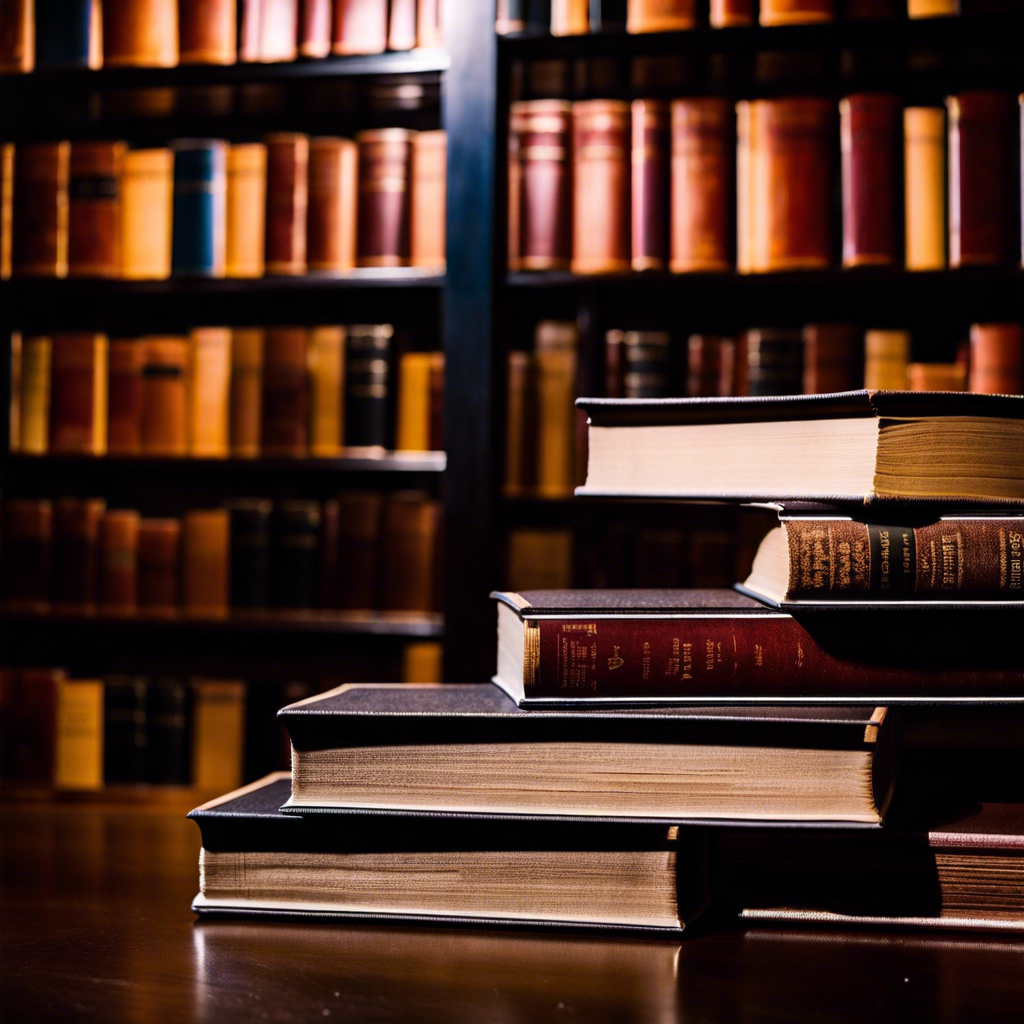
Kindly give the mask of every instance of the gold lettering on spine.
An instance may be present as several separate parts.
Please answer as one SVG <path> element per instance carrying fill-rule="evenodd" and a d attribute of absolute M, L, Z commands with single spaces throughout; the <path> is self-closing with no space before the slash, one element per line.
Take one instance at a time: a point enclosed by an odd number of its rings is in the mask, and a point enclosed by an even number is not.
<path fill-rule="evenodd" d="M 1022 553 L 1024 549 L 1022 545 L 1022 534 L 1017 531 L 1010 531 L 1007 536 L 1009 551 L 1009 567 L 1008 590 L 1020 590 L 1022 583 Z"/>

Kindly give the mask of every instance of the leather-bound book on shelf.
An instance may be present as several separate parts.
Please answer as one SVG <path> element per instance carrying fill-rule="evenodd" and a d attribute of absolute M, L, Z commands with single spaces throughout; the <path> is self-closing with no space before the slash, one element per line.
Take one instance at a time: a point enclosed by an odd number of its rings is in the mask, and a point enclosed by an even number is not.
<path fill-rule="evenodd" d="M 230 605 L 239 608 L 264 608 L 269 606 L 270 544 L 270 522 L 272 503 L 265 499 L 236 499 L 227 504 L 230 526 Z"/>
<path fill-rule="evenodd" d="M 226 327 L 201 327 L 191 331 L 188 383 L 188 423 L 189 455 L 196 457 L 227 457 L 229 449 L 229 403 L 231 376 L 231 330 Z"/>
<path fill-rule="evenodd" d="M 45 454 L 49 447 L 49 427 L 51 394 L 52 338 L 45 336 L 27 336 L 22 340 L 17 432 L 18 442 L 17 450 L 24 454 Z"/>
<path fill-rule="evenodd" d="M 22 73 L 33 71 L 35 44 L 34 13 L 35 9 L 34 0 L 6 0 L 0 7 L 0 74 Z"/>
<path fill-rule="evenodd" d="M 760 0 L 760 25 L 765 26 L 772 26 L 827 22 L 835 20 L 835 0 Z"/>
<path fill-rule="evenodd" d="M 298 133 L 277 133 L 266 136 L 267 159 L 265 268 L 268 274 L 287 275 L 291 276 L 305 274 L 307 267 L 307 224 L 309 141 L 308 136 Z"/>
<path fill-rule="evenodd" d="M 840 101 L 840 120 L 843 205 L 843 266 L 850 267 L 868 265 L 894 266 L 898 261 L 899 224 L 900 156 L 902 145 L 902 97 L 881 93 L 863 93 L 849 96 Z"/>
<path fill-rule="evenodd" d="M 754 329 L 746 332 L 747 382 L 747 394 L 751 397 L 801 394 L 803 389 L 803 338 L 798 330 Z"/>
<path fill-rule="evenodd" d="M 716 97 L 674 100 L 672 104 L 672 161 L 670 255 L 670 267 L 673 272 L 722 271 L 732 267 L 732 216 L 735 142 L 735 117 L 732 102 Z"/>
<path fill-rule="evenodd" d="M 141 454 L 151 456 L 185 456 L 188 449 L 188 412 L 187 383 L 189 344 L 188 338 L 173 336 L 154 336 L 139 339 L 143 348 L 142 395 L 140 436 Z"/>
<path fill-rule="evenodd" d="M 442 513 L 440 504 L 417 492 L 396 492 L 384 504 L 380 567 L 381 609 L 387 611 L 432 612 L 439 609 L 440 538 Z"/>
<path fill-rule="evenodd" d="M 267 63 L 287 62 L 296 60 L 298 53 L 298 12 L 299 0 L 263 0 L 259 23 L 259 61 Z"/>
<path fill-rule="evenodd" d="M 237 0 L 238 15 L 237 24 L 238 48 L 238 58 L 240 62 L 252 63 L 260 61 L 260 24 L 264 0 Z"/>
<path fill-rule="evenodd" d="M 254 278 L 263 276 L 265 261 L 265 230 L 267 175 L 267 149 L 263 143 L 232 144 L 227 152 L 226 167 L 226 219 L 225 276 L 232 278 Z"/>
<path fill-rule="evenodd" d="M 182 601 L 185 612 L 199 615 L 219 617 L 227 613 L 229 599 L 229 571 L 230 525 L 229 513 L 226 509 L 188 510 L 182 519 Z"/>
<path fill-rule="evenodd" d="M 189 746 L 188 684 L 184 679 L 166 678 L 150 679 L 146 689 L 146 715 L 147 737 L 145 780 L 149 785 L 184 785 L 188 784 Z"/>
<path fill-rule="evenodd" d="M 287 500 L 277 504 L 272 518 L 273 535 L 271 585 L 271 605 L 278 608 L 311 608 L 317 605 L 319 553 L 319 541 L 321 514 L 319 503 L 309 501 Z"/>
<path fill-rule="evenodd" d="M 586 100 L 573 104 L 573 252 L 571 267 L 574 273 L 595 274 L 620 272 L 630 270 L 630 108 L 627 102 L 613 100 Z"/>
<path fill-rule="evenodd" d="M 754 258 L 753 175 L 755 164 L 752 148 L 752 135 L 754 116 L 754 101 L 738 101 L 736 105 L 736 268 L 741 275 L 755 272 Z"/>
<path fill-rule="evenodd" d="M 120 509 L 107 511 L 99 523 L 99 606 L 101 610 L 120 614 L 134 612 L 137 607 L 138 549 L 140 518 L 139 513 L 133 510 Z"/>
<path fill-rule="evenodd" d="M 1016 96 L 1010 93 L 976 91 L 947 98 L 949 124 L 949 266 L 1013 264 L 1019 260 L 1020 218 L 1016 214 L 1020 200 L 1018 176 L 1019 148 L 1019 108 Z"/>
<path fill-rule="evenodd" d="M 103 62 L 105 67 L 172 67 L 178 64 L 178 0 L 103 0 Z"/>
<path fill-rule="evenodd" d="M 694 28 L 697 23 L 696 0 L 628 0 L 627 30 L 631 33 L 644 33 L 682 30 Z"/>
<path fill-rule="evenodd" d="M 536 491 L 542 497 L 562 498 L 571 495 L 576 482 L 576 411 L 573 405 L 576 394 L 579 337 L 575 322 L 541 321 L 535 328 L 533 360 L 536 386 L 536 424 L 537 438 Z"/>
<path fill-rule="evenodd" d="M 139 608 L 149 614 L 164 615 L 174 614 L 180 603 L 181 543 L 181 521 L 173 518 L 144 518 L 140 521 L 138 545 L 138 576 L 137 601 Z"/>
<path fill-rule="evenodd" d="M 339 510 L 338 502 L 332 498 L 321 503 L 320 510 L 321 514 L 317 573 L 316 606 L 323 609 L 335 607 L 335 597 L 338 585 Z"/>
<path fill-rule="evenodd" d="M 22 359 L 22 347 L 23 339 L 20 331 L 11 331 L 9 335 L 7 369 L 7 392 L 9 396 L 6 423 L 8 432 L 7 443 L 7 451 L 14 453 L 21 451 Z"/>
<path fill-rule="evenodd" d="M 733 394 L 734 364 L 736 357 L 735 340 L 728 337 L 705 334 L 694 334 L 689 337 L 687 350 L 688 364 L 686 395 L 692 397 L 725 397 Z"/>
<path fill-rule="evenodd" d="M 4 711 L 0 719 L 0 777 L 7 783 L 52 785 L 54 779 L 58 688 L 66 675 L 59 669 L 24 668 L 0 670 L 0 698 Z"/>
<path fill-rule="evenodd" d="M 388 49 L 394 51 L 410 50 L 416 46 L 416 14 L 417 0 L 389 0 Z"/>
<path fill-rule="evenodd" d="M 192 721 L 191 784 L 204 791 L 226 792 L 240 786 L 242 779 L 245 739 L 246 685 L 243 681 L 204 680 L 192 681 Z"/>
<path fill-rule="evenodd" d="M 182 64 L 202 64 L 229 65 L 237 62 L 237 17 L 236 0 L 178 0 L 179 38 L 179 59 Z"/>
<path fill-rule="evenodd" d="M 422 49 L 430 49 L 439 48 L 444 45 L 442 22 L 442 14 L 443 0 L 417 0 L 416 25 L 416 47 Z"/>
<path fill-rule="evenodd" d="M 75 141 L 71 144 L 69 164 L 68 239 L 68 275 L 74 276 L 111 278 L 119 276 L 121 265 L 120 245 L 121 237 L 119 185 L 123 158 L 127 148 L 124 142 Z"/>
<path fill-rule="evenodd" d="M 537 403 L 536 368 L 532 352 L 514 350 L 507 353 L 506 376 L 507 385 L 506 406 L 504 475 L 503 490 L 506 497 L 516 497 L 531 494 L 536 482 L 537 446 Z M 621 373 L 617 378 L 621 384 Z"/>
<path fill-rule="evenodd" d="M 12 218 L 11 225 L 11 271 L 13 275 L 64 277 L 67 273 L 67 232 L 69 164 L 70 144 L 65 141 L 49 143 L 17 143 L 14 155 Z"/>
<path fill-rule="evenodd" d="M 344 365 L 345 349 L 345 329 L 340 326 L 317 326 L 310 329 L 309 346 L 309 391 L 310 425 L 309 432 L 310 454 L 315 457 L 336 457 L 341 451 L 343 431 Z"/>
<path fill-rule="evenodd" d="M 901 18 L 906 13 L 906 3 L 902 0 L 846 0 L 842 10 L 843 19 L 850 21 L 867 20 L 892 20 Z"/>
<path fill-rule="evenodd" d="M 604 32 L 619 32 L 626 29 L 628 14 L 628 0 L 589 0 L 589 31 L 596 34 Z"/>
<path fill-rule="evenodd" d="M 299 56 L 319 59 L 329 56 L 331 52 L 332 7 L 334 0 L 301 0 L 299 9 L 298 46 Z"/>
<path fill-rule="evenodd" d="M 130 149 L 124 155 L 120 185 L 121 211 L 121 276 L 127 279 L 167 279 L 171 270 L 171 248 L 174 156 L 168 148 Z"/>
<path fill-rule="evenodd" d="M 590 28 L 589 0 L 551 0 L 551 10 L 550 31 L 553 36 L 563 36 L 589 34 Z"/>
<path fill-rule="evenodd" d="M 970 335 L 970 352 L 969 391 L 979 393 L 1019 395 L 1024 393 L 1024 335 L 1020 324 L 1014 323 L 971 324 Z"/>
<path fill-rule="evenodd" d="M 53 509 L 52 502 L 48 500 L 8 499 L 3 505 L 3 597 L 7 607 L 17 610 L 38 611 L 45 610 L 50 595 Z"/>
<path fill-rule="evenodd" d="M 260 452 L 264 332 L 262 328 L 235 328 L 232 333 L 231 354 L 231 377 L 229 407 L 230 422 L 229 426 L 230 452 L 234 457 L 255 458 Z"/>
<path fill-rule="evenodd" d="M 396 449 L 406 451 L 432 451 L 433 383 L 439 367 L 443 374 L 444 356 L 442 352 L 407 352 L 402 355 L 399 362 L 397 414 L 396 423 Z"/>
<path fill-rule="evenodd" d="M 907 14 L 912 19 L 954 16 L 960 14 L 960 0 L 907 0 Z"/>
<path fill-rule="evenodd" d="M 709 17 L 709 23 L 712 28 L 728 28 L 753 25 L 756 19 L 754 0 L 710 0 Z"/>
<path fill-rule="evenodd" d="M 521 116 L 514 103 L 509 113 L 507 144 L 507 270 L 512 273 L 521 269 L 521 226 L 522 165 L 520 149 Z"/>
<path fill-rule="evenodd" d="M 851 324 L 809 324 L 803 328 L 804 357 L 803 394 L 832 393 L 858 389 L 862 383 L 862 343 L 860 331 Z"/>
<path fill-rule="evenodd" d="M 412 133 L 400 127 L 360 132 L 356 137 L 359 148 L 359 173 L 357 262 L 360 267 L 396 267 L 408 265 L 410 260 L 411 189 L 410 184 Z"/>
<path fill-rule="evenodd" d="M 289 456 L 305 456 L 308 451 L 309 384 L 308 363 L 308 330 L 301 327 L 271 327 L 266 329 L 263 359 L 263 381 L 261 411 L 261 452 L 266 457 Z"/>
<path fill-rule="evenodd" d="M 417 132 L 413 137 L 411 159 L 410 243 L 410 261 L 412 266 L 441 270 L 445 267 L 446 209 L 447 133 L 443 130 Z"/>
<path fill-rule="evenodd" d="M 101 0 L 35 0 L 35 65 L 37 69 L 99 68 L 102 63 Z"/>
<path fill-rule="evenodd" d="M 907 369 L 907 386 L 909 391 L 967 391 L 967 385 L 964 368 L 954 363 L 909 363 Z"/>
<path fill-rule="evenodd" d="M 309 140 L 307 238 L 307 260 L 309 269 L 315 271 L 343 271 L 356 266 L 356 236 L 358 157 L 358 145 L 350 139 L 315 137 Z"/>
<path fill-rule="evenodd" d="M 108 785 L 120 783 L 137 783 L 145 781 L 147 734 L 146 696 L 148 680 L 146 676 L 111 676 L 106 680 L 104 698 L 104 779 Z"/>
<path fill-rule="evenodd" d="M 337 55 L 370 54 L 382 52 L 388 48 L 388 5 L 377 0 L 334 0 L 332 39 L 332 50 Z"/>
<path fill-rule="evenodd" d="M 344 417 L 343 442 L 346 448 L 380 450 L 392 447 L 391 415 L 392 407 L 392 353 L 393 329 L 391 325 L 351 325 L 346 332 Z"/>
<path fill-rule="evenodd" d="M 868 330 L 865 335 L 864 387 L 869 390 L 899 390 L 907 387 L 907 367 L 910 360 L 911 340 L 908 332 L 894 330 Z"/>
<path fill-rule="evenodd" d="M 0 143 L 0 280 L 7 280 L 11 275 L 11 240 L 13 209 L 14 171 L 14 156 L 15 148 L 13 143 Z"/>
<path fill-rule="evenodd" d="M 138 455 L 141 451 L 141 428 L 144 387 L 143 380 L 145 361 L 144 343 L 135 338 L 116 338 L 110 341 L 109 356 L 108 413 L 108 437 L 107 450 L 109 455 L 126 456 Z"/>
<path fill-rule="evenodd" d="M 670 336 L 667 332 L 649 331 L 628 331 L 616 329 L 607 332 L 605 338 L 606 393 L 608 397 L 652 398 L 665 397 L 671 394 L 673 385 L 672 374 L 673 355 Z"/>
<path fill-rule="evenodd" d="M 61 680 L 58 686 L 54 775 L 54 785 L 58 791 L 97 791 L 103 788 L 103 769 L 104 685 L 101 680 Z"/>
<path fill-rule="evenodd" d="M 227 143 L 220 140 L 181 139 L 174 142 L 174 186 L 171 267 L 174 275 L 220 278 L 224 276 L 226 251 L 225 238 L 226 216 L 226 175 Z"/>
<path fill-rule="evenodd" d="M 946 266 L 946 112 L 940 107 L 909 107 L 904 110 L 905 267 L 909 270 L 926 270 L 941 269 Z"/>
<path fill-rule="evenodd" d="M 105 453 L 107 436 L 108 364 L 109 347 L 106 335 L 90 333 L 56 333 L 52 339 L 49 450 L 56 454 L 80 454 L 101 455 Z"/>
<path fill-rule="evenodd" d="M 632 101 L 631 252 L 631 267 L 637 271 L 667 269 L 669 249 L 670 179 L 671 140 L 669 103 L 661 100 L 640 99 Z"/>
<path fill-rule="evenodd" d="M 368 611 L 377 607 L 377 575 L 383 504 L 383 496 L 376 492 L 346 491 L 337 496 L 338 512 L 337 589 L 334 602 L 339 609 Z"/>

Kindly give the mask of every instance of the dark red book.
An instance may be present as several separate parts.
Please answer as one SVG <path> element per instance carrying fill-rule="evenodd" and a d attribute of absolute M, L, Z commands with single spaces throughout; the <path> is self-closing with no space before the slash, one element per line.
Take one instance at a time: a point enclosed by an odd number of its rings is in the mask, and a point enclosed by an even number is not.
<path fill-rule="evenodd" d="M 337 498 L 338 518 L 337 582 L 334 603 L 338 608 L 365 611 L 377 608 L 377 568 L 382 519 L 383 496 L 376 492 L 345 491 Z"/>
<path fill-rule="evenodd" d="M 864 374 L 863 334 L 860 330 L 850 324 L 810 324 L 803 328 L 804 362 L 803 390 L 804 394 L 831 393 L 854 390 L 862 385 Z"/>
<path fill-rule="evenodd" d="M 973 392 L 1018 395 L 1024 388 L 1024 335 L 1020 324 L 1013 323 L 972 324 L 970 334 L 969 390 Z"/>
<path fill-rule="evenodd" d="M 68 218 L 68 272 L 70 276 L 117 277 L 121 270 L 120 241 L 121 230 L 119 188 L 122 159 L 127 146 L 122 142 L 75 141 L 70 147 Z"/>
<path fill-rule="evenodd" d="M 108 421 L 108 453 L 112 455 L 135 455 L 141 452 L 141 438 L 143 395 L 143 376 L 146 354 L 145 343 L 135 338 L 119 338 L 110 340 L 109 359 Z"/>
<path fill-rule="evenodd" d="M 732 394 L 735 371 L 736 346 L 734 339 L 715 335 L 694 334 L 688 339 L 687 358 L 687 385 L 686 394 L 691 397 L 724 397 Z"/>
<path fill-rule="evenodd" d="M 80 499 L 66 498 L 57 500 L 53 507 L 52 551 L 53 555 L 51 598 L 53 604 L 83 610 L 94 607 L 97 596 L 97 559 L 100 522 L 106 509 L 106 502 L 102 499 Z"/>
<path fill-rule="evenodd" d="M 356 137 L 359 148 L 357 236 L 357 264 L 362 267 L 396 267 L 408 265 L 410 261 L 411 194 L 410 187 L 412 149 L 412 134 L 405 129 L 393 128 L 360 132 Z"/>
<path fill-rule="evenodd" d="M 50 500 L 7 500 L 3 509 L 3 536 L 4 554 L 3 561 L 4 601 L 12 608 L 31 610 L 44 610 L 47 604 L 50 592 L 51 545 L 53 510 Z"/>
<path fill-rule="evenodd" d="M 299 15 L 298 42 L 299 55 L 310 58 L 324 58 L 330 54 L 332 43 L 331 33 L 332 27 L 332 12 L 333 0 L 301 0 Z"/>
<path fill-rule="evenodd" d="M 309 388 L 307 362 L 308 330 L 301 327 L 267 328 L 264 355 L 261 421 L 261 451 L 264 456 L 303 456 L 308 450 Z"/>
<path fill-rule="evenodd" d="M 4 670 L 0 679 L 0 775 L 6 782 L 48 785 L 53 784 L 56 755 L 58 688 L 65 675 L 61 670 L 24 668 L 19 670 Z"/>
<path fill-rule="evenodd" d="M 638 99 L 632 102 L 632 233 L 631 264 L 634 271 L 667 269 L 669 252 L 668 239 L 670 163 L 671 141 L 669 106 L 666 101 Z"/>
<path fill-rule="evenodd" d="M 11 268 L 14 275 L 48 276 L 63 277 L 67 274 L 67 220 L 69 158 L 70 144 L 66 141 L 50 143 L 19 143 L 14 149 L 14 198 L 11 225 Z"/>

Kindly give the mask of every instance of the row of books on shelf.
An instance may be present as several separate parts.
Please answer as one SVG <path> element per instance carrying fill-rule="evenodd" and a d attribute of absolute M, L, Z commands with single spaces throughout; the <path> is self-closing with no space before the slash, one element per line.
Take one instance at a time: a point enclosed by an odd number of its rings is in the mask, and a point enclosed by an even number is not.
<path fill-rule="evenodd" d="M 101 498 L 7 499 L 3 506 L 3 602 L 8 611 L 38 614 L 52 611 L 79 614 L 220 617 L 239 609 L 319 609 L 430 613 L 441 608 L 441 507 L 420 492 L 354 492 L 321 503 L 297 500 L 234 499 L 221 508 L 188 510 L 181 518 L 142 516 L 136 509 L 112 508 Z"/>
<path fill-rule="evenodd" d="M 658 100 L 524 100 L 511 105 L 509 132 L 509 265 L 511 270 L 570 270 L 581 275 L 655 270 L 753 273 L 827 268 L 834 265 L 833 224 L 841 219 L 841 263 L 842 267 L 903 267 L 917 271 L 976 265 L 1020 264 L 1020 106 L 1016 94 L 975 90 L 947 98 L 946 106 L 905 106 L 901 96 L 885 93 L 857 93 L 839 101 L 812 96 L 742 101 L 711 97 Z M 833 208 L 837 171 L 841 184 L 841 218 Z M 833 153 L 842 153 L 837 169 Z"/>
<path fill-rule="evenodd" d="M 0 9 L 0 74 L 80 67 L 172 67 L 181 64 L 229 65 L 239 62 L 287 62 L 299 59 L 442 46 L 440 0 L 316 0 L 11 0 Z"/>
<path fill-rule="evenodd" d="M 3 276 L 92 277 L 136 280 L 188 276 L 243 278 L 344 271 L 359 267 L 418 267 L 443 271 L 445 256 L 446 132 L 391 128 L 359 132 L 354 140 L 276 132 L 261 142 L 229 144 L 221 140 L 178 139 L 168 148 L 129 148 L 125 142 L 73 141 L 4 144 L 0 149 L 0 198 L 4 212 L 0 247 L 0 272 Z"/>
<path fill-rule="evenodd" d="M 63 333 L 13 338 L 12 363 L 11 451 L 27 454 L 224 457 L 336 457 L 347 451 L 373 455 L 389 450 L 434 451 L 441 450 L 444 360 L 442 352 L 397 352 L 392 325 L 246 328 L 201 327 L 184 336 L 149 336 L 111 339 L 96 333 Z"/>

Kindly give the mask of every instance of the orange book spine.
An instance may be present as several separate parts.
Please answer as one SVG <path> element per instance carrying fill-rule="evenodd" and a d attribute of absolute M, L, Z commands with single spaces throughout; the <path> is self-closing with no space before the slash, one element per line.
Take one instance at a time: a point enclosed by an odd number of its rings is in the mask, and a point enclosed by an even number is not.
<path fill-rule="evenodd" d="M 54 453 L 102 455 L 106 452 L 108 366 L 108 341 L 105 335 L 89 333 L 65 333 L 53 335 L 51 370 L 50 451 Z"/>
<path fill-rule="evenodd" d="M 396 128 L 361 132 L 355 137 L 359 147 L 359 175 L 357 261 L 360 267 L 396 267 L 408 265 L 410 256 L 410 190 L 409 186 L 412 142 L 412 132 Z"/>
<path fill-rule="evenodd" d="M 354 141 L 337 138 L 312 138 L 309 145 L 309 187 L 307 229 L 307 253 L 309 270 L 339 271 L 354 268 L 356 261 L 356 220 L 358 161 L 358 147 Z"/>
<path fill-rule="evenodd" d="M 667 102 L 658 100 L 635 100 L 632 104 L 632 152 L 631 267 L 638 271 L 667 269 L 669 252 L 668 227 L 670 212 L 670 109 Z"/>
<path fill-rule="evenodd" d="M 417 0 L 390 0 L 389 9 L 388 49 L 396 51 L 409 50 L 416 46 L 416 14 Z"/>
<path fill-rule="evenodd" d="M 753 25 L 755 19 L 755 12 L 753 0 L 710 0 L 709 22 L 712 28 L 724 28 Z"/>
<path fill-rule="evenodd" d="M 105 67 L 172 67 L 178 64 L 178 0 L 103 0 L 103 62 Z"/>
<path fill-rule="evenodd" d="M 868 330 L 865 335 L 864 388 L 871 390 L 898 390 L 907 388 L 907 371 L 910 357 L 911 345 L 910 335 L 906 332 L 893 330 Z"/>
<path fill-rule="evenodd" d="M 192 510 L 185 513 L 182 525 L 183 604 L 186 611 L 205 616 L 220 616 L 226 614 L 229 600 L 229 512 L 224 509 Z"/>
<path fill-rule="evenodd" d="M 161 456 L 184 456 L 187 452 L 188 445 L 187 422 L 187 387 L 188 341 L 182 337 L 149 337 L 139 340 L 144 349 L 142 414 L 140 424 L 140 441 L 142 454 Z"/>
<path fill-rule="evenodd" d="M 34 18 L 34 0 L 6 0 L 0 7 L 0 74 L 22 73 L 32 71 L 34 67 L 35 43 Z"/>
<path fill-rule="evenodd" d="M 1024 393 L 1024 335 L 1020 324 L 1013 323 L 972 324 L 970 331 L 970 366 L 968 391 L 980 393 L 1018 395 Z"/>
<path fill-rule="evenodd" d="M 695 27 L 697 22 L 695 0 L 629 0 L 627 10 L 627 31 L 631 33 L 644 33 L 683 30 Z"/>
<path fill-rule="evenodd" d="M 912 391 L 949 391 L 962 392 L 968 390 L 963 367 L 956 364 L 933 363 L 910 363 L 907 368 L 908 389 Z"/>
<path fill-rule="evenodd" d="M 263 362 L 263 381 L 261 419 L 261 449 L 264 456 L 303 456 L 307 454 L 309 442 L 308 430 L 309 408 L 308 335 L 306 328 L 296 327 L 267 328 L 265 339 Z"/>
<path fill-rule="evenodd" d="M 907 0 L 908 16 L 912 19 L 954 16 L 960 14 L 960 0 Z"/>
<path fill-rule="evenodd" d="M 388 5 L 377 0 L 334 0 L 332 43 L 333 52 L 338 55 L 380 53 L 388 48 Z"/>
<path fill-rule="evenodd" d="M 237 59 L 237 17 L 236 0 L 178 0 L 179 38 L 179 59 L 182 64 L 203 64 L 226 65 L 234 64 Z"/>
<path fill-rule="evenodd" d="M 411 265 L 441 270 L 445 267 L 446 208 L 447 133 L 441 130 L 418 132 L 413 138 L 411 165 L 412 185 L 410 239 Z"/>
<path fill-rule="evenodd" d="M 551 34 L 557 36 L 588 34 L 590 29 L 589 12 L 589 0 L 551 0 L 551 19 L 550 26 Z"/>
<path fill-rule="evenodd" d="M 67 250 L 68 183 L 70 146 L 68 142 L 17 144 L 14 155 L 12 223 L 11 228 L 11 268 L 14 275 L 66 277 L 68 268 Z"/>
<path fill-rule="evenodd" d="M 331 53 L 332 0 L 302 0 L 299 15 L 299 55 L 309 58 L 325 58 Z"/>
<path fill-rule="evenodd" d="M 137 511 L 129 510 L 113 510 L 107 512 L 100 521 L 99 536 L 100 570 L 99 606 L 105 611 L 119 613 L 133 612 L 137 606 L 138 548 L 140 517 Z"/>
<path fill-rule="evenodd" d="M 135 339 L 119 338 L 111 340 L 109 354 L 108 423 L 108 453 L 112 455 L 138 455 L 141 450 L 141 428 L 143 395 L 144 345 Z"/>
<path fill-rule="evenodd" d="M 188 424 L 189 454 L 195 457 L 226 457 L 229 449 L 229 403 L 231 372 L 231 330 L 224 327 L 205 327 L 192 330 L 190 341 L 190 358 L 188 380 Z"/>
<path fill-rule="evenodd" d="M 124 155 L 120 187 L 121 209 L 121 277 L 128 279 L 165 279 L 169 277 L 171 266 L 171 238 L 173 195 L 173 155 L 169 149 L 130 150 Z"/>
<path fill-rule="evenodd" d="M 835 20 L 835 0 L 761 0 L 760 13 L 760 23 L 764 26 L 776 26 L 783 25 L 827 22 Z"/>
<path fill-rule="evenodd" d="M 2 143 L 0 147 L 0 279 L 8 279 L 11 275 L 11 242 L 13 207 L 14 171 L 14 143 Z"/>
<path fill-rule="evenodd" d="M 230 145 L 227 156 L 225 276 L 239 278 L 253 278 L 263 276 L 265 264 L 265 230 L 267 175 L 267 149 L 262 143 Z"/>
<path fill-rule="evenodd" d="M 905 265 L 910 270 L 940 269 L 946 267 L 946 168 L 945 111 L 940 108 L 917 107 L 904 110 Z"/>
<path fill-rule="evenodd" d="M 862 342 L 859 329 L 847 324 L 811 324 L 803 328 L 804 353 L 804 366 L 803 389 L 805 394 L 832 393 L 856 389 L 861 386 L 862 378 L 860 362 Z"/>
<path fill-rule="evenodd" d="M 422 49 L 441 48 L 444 44 L 442 22 L 442 0 L 417 0 L 416 25 L 416 47 Z"/>
<path fill-rule="evenodd" d="M 139 607 L 150 613 L 168 614 L 175 611 L 180 602 L 181 536 L 181 522 L 176 519 L 141 519 L 138 540 L 138 578 L 137 599 Z"/>
<path fill-rule="evenodd" d="M 121 263 L 120 244 L 121 238 L 119 185 L 123 160 L 127 147 L 123 142 L 73 142 L 70 147 L 69 168 L 68 235 L 68 276 L 115 277 L 120 274 Z"/>
<path fill-rule="evenodd" d="M 259 457 L 260 451 L 260 440 L 264 333 L 261 328 L 241 328 L 233 330 L 231 352 L 230 433 L 230 450 L 232 455 L 247 458 Z"/>
<path fill-rule="evenodd" d="M 266 248 L 265 266 L 267 274 L 293 275 L 305 274 L 307 267 L 306 232 L 307 226 L 309 141 L 307 136 L 293 133 L 279 133 L 267 137 Z"/>
<path fill-rule="evenodd" d="M 385 568 L 381 581 L 381 606 L 383 610 L 426 612 L 436 611 L 439 606 L 439 552 L 441 521 L 440 505 L 418 494 L 392 498 L 385 503 L 382 542 L 382 564 Z"/>

